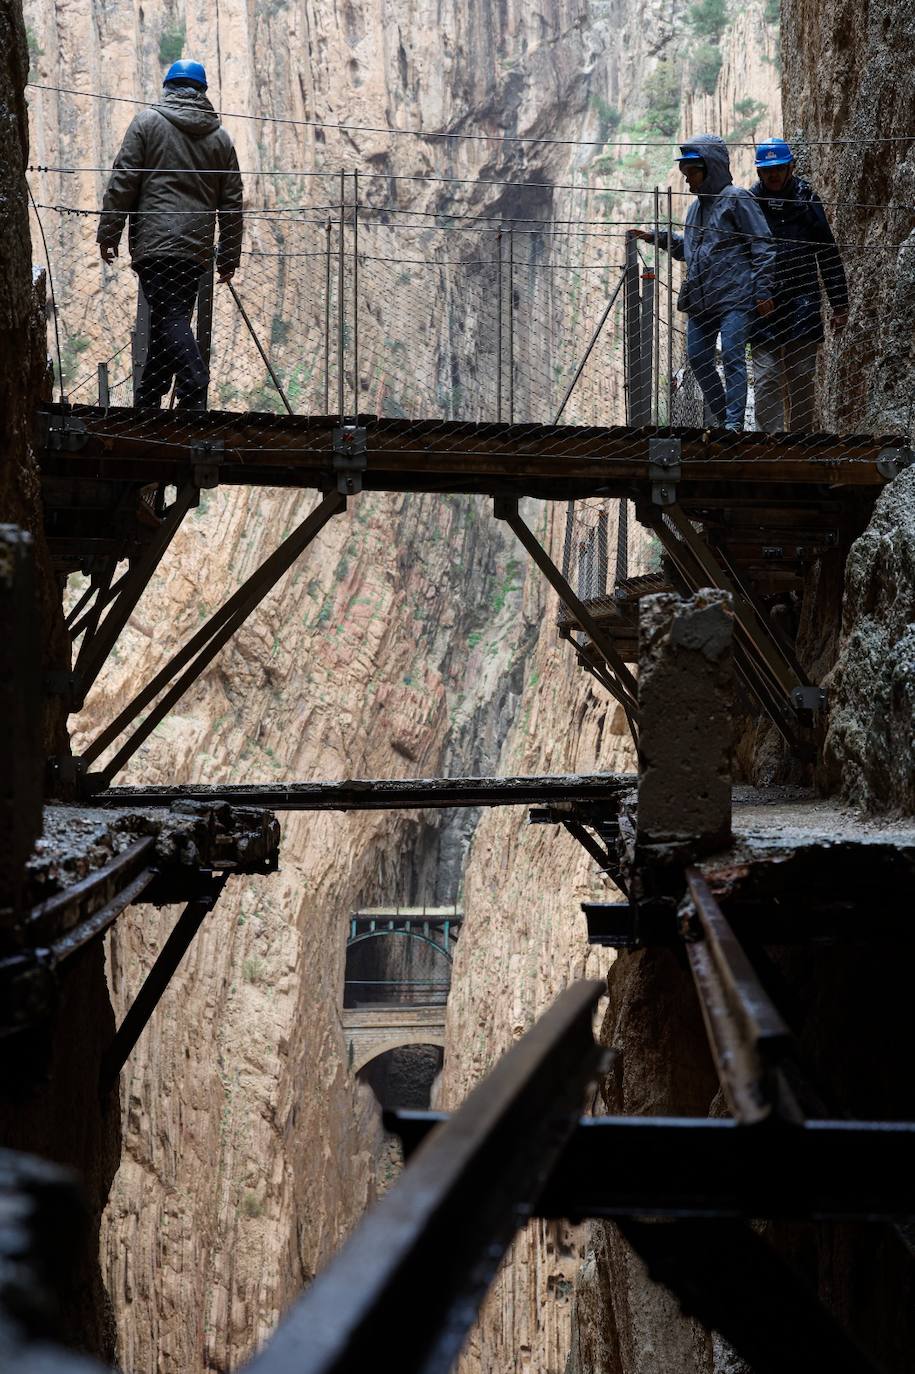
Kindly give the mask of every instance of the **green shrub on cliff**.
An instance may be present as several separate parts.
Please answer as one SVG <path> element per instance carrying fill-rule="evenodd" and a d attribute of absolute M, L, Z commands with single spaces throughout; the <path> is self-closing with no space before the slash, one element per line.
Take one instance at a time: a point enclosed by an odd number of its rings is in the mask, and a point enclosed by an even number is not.
<path fill-rule="evenodd" d="M 728 13 L 726 0 L 695 0 L 688 11 L 687 22 L 694 35 L 699 38 L 709 39 L 715 42 L 719 40 L 728 22 Z"/>
<path fill-rule="evenodd" d="M 691 54 L 691 69 L 696 88 L 703 93 L 710 94 L 714 92 L 722 63 L 722 55 L 719 47 L 709 43 L 698 44 Z"/>
<path fill-rule="evenodd" d="M 164 28 L 160 34 L 158 52 L 160 64 L 167 67 L 181 58 L 186 38 L 186 26 L 182 24 L 171 28 Z"/>
<path fill-rule="evenodd" d="M 646 126 L 649 133 L 669 138 L 675 134 L 679 125 L 680 113 L 681 86 L 679 70 L 671 60 L 661 60 L 646 80 L 644 88 L 647 102 Z"/>

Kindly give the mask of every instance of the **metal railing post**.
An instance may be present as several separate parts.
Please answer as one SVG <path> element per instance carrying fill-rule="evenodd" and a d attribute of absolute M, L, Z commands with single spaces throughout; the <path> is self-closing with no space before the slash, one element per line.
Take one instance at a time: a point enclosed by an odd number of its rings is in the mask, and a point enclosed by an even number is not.
<path fill-rule="evenodd" d="M 344 294 L 345 276 L 344 248 L 345 186 L 345 170 L 340 171 L 340 206 L 338 260 L 338 401 L 339 420 L 341 427 L 345 422 L 345 388 L 344 365 L 345 298 Z"/>
<path fill-rule="evenodd" d="M 131 343 L 132 362 L 133 404 L 137 406 L 137 400 L 148 355 L 149 345 L 149 307 L 142 285 L 138 279 L 137 286 L 137 313 Z"/>
<path fill-rule="evenodd" d="M 353 213 L 353 388 L 353 420 L 358 422 L 360 385 L 359 380 L 359 335 L 358 292 L 359 280 L 358 257 L 358 223 L 359 195 L 358 182 L 359 174 L 357 168 L 353 173 L 354 196 Z"/>
<path fill-rule="evenodd" d="M 204 409 L 208 409 L 209 377 L 209 367 L 211 354 L 215 267 L 212 263 L 203 272 L 197 285 L 195 335 L 199 351 L 207 369 L 208 380 L 204 402 Z"/>
<path fill-rule="evenodd" d="M 642 290 L 640 308 L 640 328 L 641 338 L 640 347 L 638 388 L 640 401 L 641 424 L 650 425 L 652 421 L 651 410 L 652 393 L 651 388 L 653 368 L 653 327 L 655 284 L 655 275 L 652 269 L 646 267 L 642 274 Z"/>
<path fill-rule="evenodd" d="M 509 371 L 508 375 L 509 391 L 509 423 L 514 423 L 514 261 L 513 238 L 513 227 L 510 223 L 508 238 L 509 236 Z"/>
<path fill-rule="evenodd" d="M 497 420 L 500 424 L 502 420 L 502 365 L 503 343 L 503 278 L 502 263 L 503 255 L 502 246 L 503 232 L 501 228 L 497 233 L 497 269 L 498 279 L 497 302 L 497 347 L 496 374 L 497 396 Z"/>
<path fill-rule="evenodd" d="M 643 423 L 640 399 L 637 390 L 640 377 L 640 357 L 641 351 L 639 261 L 636 238 L 627 236 L 625 251 L 625 315 L 624 370 L 627 401 L 627 416 L 629 425 L 634 427 Z"/>
<path fill-rule="evenodd" d="M 668 186 L 666 199 L 667 233 L 668 250 L 667 255 L 667 327 L 668 331 L 667 344 L 667 411 L 666 422 L 669 428 L 673 425 L 673 317 L 674 313 L 673 298 L 673 256 L 671 251 L 673 231 L 672 191 Z"/>
<path fill-rule="evenodd" d="M 332 221 L 328 215 L 325 227 L 325 314 L 324 327 L 325 337 L 324 360 L 324 412 L 327 416 L 330 411 L 330 327 L 332 274 L 331 273 L 331 248 Z"/>
<path fill-rule="evenodd" d="M 659 189 L 656 185 L 653 196 L 654 210 L 654 260 L 655 264 L 654 309 L 653 323 L 654 327 L 653 366 L 652 422 L 657 427 L 660 422 L 659 408 L 660 390 L 660 288 L 661 284 L 659 259 L 660 251 L 658 246 L 660 202 L 659 197 Z"/>

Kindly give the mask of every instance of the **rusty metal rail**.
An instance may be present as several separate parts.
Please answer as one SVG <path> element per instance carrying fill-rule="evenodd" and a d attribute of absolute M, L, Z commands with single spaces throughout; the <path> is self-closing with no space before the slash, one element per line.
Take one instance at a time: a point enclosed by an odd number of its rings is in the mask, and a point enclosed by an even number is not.
<path fill-rule="evenodd" d="M 111 788 L 94 795 L 93 805 L 116 807 L 173 806 L 177 801 L 224 802 L 279 811 L 355 811 L 368 810 L 481 807 L 570 803 L 614 805 L 619 792 L 635 785 L 635 775 L 602 773 L 586 774 L 414 779 L 347 779 L 338 781 L 277 784 L 193 784 L 143 787 L 129 786 Z"/>
<path fill-rule="evenodd" d="M 593 981 L 573 984 L 477 1087 L 450 1120 L 427 1141 L 392 1188 L 364 1220 L 336 1258 L 281 1323 L 278 1332 L 248 1367 L 249 1374 L 342 1374 L 370 1368 L 385 1350 L 401 1373 L 443 1374 L 455 1359 L 508 1244 L 535 1209 L 539 1195 L 577 1119 L 588 1084 L 600 1068 L 602 1053 L 592 1037 L 592 1016 L 605 985 Z"/>

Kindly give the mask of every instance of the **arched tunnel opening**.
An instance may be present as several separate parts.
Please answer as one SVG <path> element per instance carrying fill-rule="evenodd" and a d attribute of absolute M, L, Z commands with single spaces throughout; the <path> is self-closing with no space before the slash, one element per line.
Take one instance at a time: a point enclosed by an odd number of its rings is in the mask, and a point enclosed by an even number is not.
<path fill-rule="evenodd" d="M 357 1079 L 371 1088 L 382 1109 L 394 1108 L 424 1110 L 429 1108 L 434 1081 L 441 1071 L 443 1060 L 443 1050 L 441 1046 L 430 1044 L 412 1044 L 393 1048 L 375 1057 L 358 1072 Z"/>

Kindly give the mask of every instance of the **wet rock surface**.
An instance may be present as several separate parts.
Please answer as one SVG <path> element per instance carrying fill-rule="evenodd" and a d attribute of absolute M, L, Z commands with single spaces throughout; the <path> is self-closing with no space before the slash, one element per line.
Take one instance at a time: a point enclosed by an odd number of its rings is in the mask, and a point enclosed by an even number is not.
<path fill-rule="evenodd" d="M 731 825 L 731 772 L 734 677 L 733 666 L 733 613 L 730 595 L 706 590 L 686 599 L 669 593 L 644 597 L 640 603 L 639 638 L 639 688 L 641 773 L 639 778 L 638 837 L 642 845 L 690 840 L 700 848 L 714 847 L 728 839 Z"/>
<path fill-rule="evenodd" d="M 900 473 L 881 494 L 867 530 L 851 546 L 846 571 L 842 635 L 837 662 L 828 682 L 831 695 L 824 759 L 826 776 L 848 800 L 869 810 L 915 813 L 915 467 Z"/>

